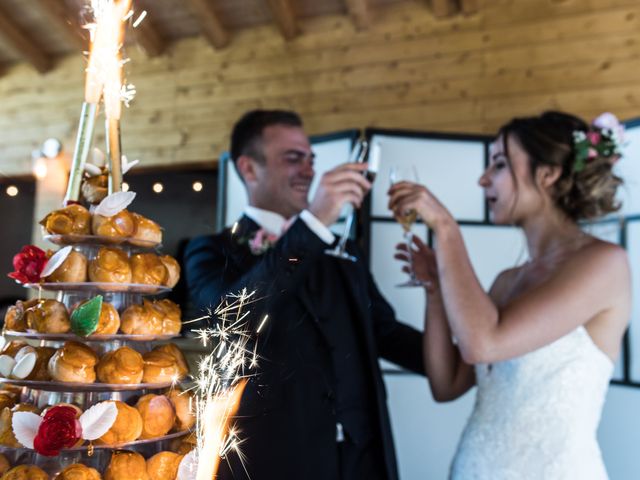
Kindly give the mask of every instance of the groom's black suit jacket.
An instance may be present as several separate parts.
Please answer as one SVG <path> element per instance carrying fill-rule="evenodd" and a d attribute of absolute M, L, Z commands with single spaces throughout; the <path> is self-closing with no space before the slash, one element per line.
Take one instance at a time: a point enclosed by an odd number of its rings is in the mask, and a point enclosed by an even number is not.
<path fill-rule="evenodd" d="M 253 255 L 245 242 L 259 227 L 254 221 L 245 216 L 238 221 L 234 234 L 228 229 L 217 235 L 192 239 L 185 251 L 185 269 L 191 303 L 203 308 L 217 305 L 223 295 L 238 292 L 243 288 L 256 289 L 260 301 L 251 305 L 250 320 L 255 327 L 268 312 L 270 318 L 261 332 L 258 344 L 262 359 L 256 375 L 246 387 L 238 414 L 238 424 L 245 442 L 241 447 L 246 459 L 247 475 L 240 464 L 229 457 L 230 465 L 222 463 L 220 480 L 251 478 L 255 480 L 331 480 L 337 471 L 335 391 L 335 366 L 332 362 L 332 348 L 325 322 L 319 319 L 314 294 L 305 286 L 321 267 L 324 273 L 323 282 L 329 278 L 337 294 L 333 302 L 347 302 L 355 334 L 359 337 L 361 374 L 369 386 L 365 395 L 371 398 L 370 422 L 383 456 L 380 462 L 389 480 L 397 480 L 397 468 L 386 402 L 386 393 L 378 361 L 380 356 L 411 370 L 422 373 L 422 334 L 416 330 L 396 321 L 393 310 L 380 294 L 359 252 L 350 244 L 349 249 L 359 257 L 354 263 L 323 255 L 327 245 L 299 218 L 275 245 L 262 255 Z"/>

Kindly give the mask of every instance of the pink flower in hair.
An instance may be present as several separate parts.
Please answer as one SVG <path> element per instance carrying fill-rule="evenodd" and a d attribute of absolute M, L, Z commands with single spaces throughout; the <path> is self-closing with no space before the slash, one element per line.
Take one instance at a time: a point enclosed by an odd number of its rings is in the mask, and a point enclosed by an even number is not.
<path fill-rule="evenodd" d="M 595 131 L 590 131 L 586 134 L 589 140 L 592 145 L 596 145 L 600 142 L 601 138 L 601 134 L 599 132 Z"/>
<path fill-rule="evenodd" d="M 598 155 L 598 153 L 596 149 L 594 148 L 589 148 L 588 153 L 588 157 L 589 159 L 593 159 L 597 157 Z"/>
<path fill-rule="evenodd" d="M 609 112 L 605 112 L 598 116 L 597 118 L 593 120 L 592 125 L 593 125 L 603 130 L 607 129 L 612 132 L 615 137 L 615 139 L 618 144 L 622 144 L 624 141 L 624 127 L 619 121 L 615 115 Z"/>

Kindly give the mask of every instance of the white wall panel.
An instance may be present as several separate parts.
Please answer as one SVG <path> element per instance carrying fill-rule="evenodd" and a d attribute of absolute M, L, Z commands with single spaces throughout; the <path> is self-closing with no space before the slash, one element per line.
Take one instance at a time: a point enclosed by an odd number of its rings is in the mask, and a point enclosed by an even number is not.
<path fill-rule="evenodd" d="M 393 258 L 395 253 L 395 245 L 403 242 L 402 227 L 394 222 L 373 222 L 371 229 L 372 240 L 371 245 L 371 271 L 382 293 L 393 306 L 398 318 L 420 330 L 423 330 L 423 323 L 425 303 L 425 294 L 423 289 L 419 287 L 397 287 L 397 285 L 404 282 L 408 279 L 408 275 L 401 271 L 402 263 Z M 426 234 L 427 230 L 423 223 L 414 226 L 413 232 L 426 242 Z"/>
<path fill-rule="evenodd" d="M 630 352 L 630 372 L 631 380 L 635 382 L 640 382 L 640 222 L 630 222 L 627 227 L 627 246 L 629 258 L 631 266 L 633 294 L 633 304 L 629 330 Z"/>
<path fill-rule="evenodd" d="M 387 207 L 388 200 L 387 193 L 390 185 L 389 174 L 392 166 L 405 167 L 415 166 L 419 177 L 419 181 L 432 190 L 458 220 L 482 220 L 484 216 L 483 193 L 477 182 L 484 169 L 485 161 L 485 148 L 483 142 L 473 141 L 431 139 L 424 138 L 419 139 L 385 135 L 374 135 L 371 140 L 381 143 L 381 156 L 379 173 L 373 188 L 372 216 L 391 217 Z"/>
<path fill-rule="evenodd" d="M 638 445 L 640 445 L 640 415 L 637 408 L 640 404 L 640 389 L 631 387 L 611 385 L 608 392 L 598 432 L 598 439 L 610 480 L 637 480 L 640 476 L 640 455 L 638 455 Z M 406 477 L 407 480 L 413 477 Z"/>
<path fill-rule="evenodd" d="M 248 202 L 247 192 L 234 166 L 233 162 L 229 160 L 230 161 L 225 162 L 226 172 L 226 198 L 225 219 L 224 226 L 227 227 L 231 226 L 242 214 Z"/>
<path fill-rule="evenodd" d="M 401 480 L 443 480 L 447 478 L 451 462 L 464 427 L 472 409 L 475 393 L 475 388 L 453 402 L 437 403 L 432 399 L 426 379 L 416 375 L 402 374 L 398 375 L 386 374 L 385 380 L 389 394 L 388 400 Z"/>
<path fill-rule="evenodd" d="M 602 222 L 585 225 L 583 229 L 592 235 L 605 241 L 617 244 L 620 244 L 620 232 L 621 234 L 620 222 Z M 625 353 L 623 350 L 616 361 L 613 375 L 613 379 L 618 380 L 624 380 L 624 357 Z"/>
<path fill-rule="evenodd" d="M 625 136 L 626 145 L 622 159 L 614 166 L 614 171 L 623 178 L 625 183 L 623 187 L 619 192 L 618 198 L 622 201 L 622 208 L 620 213 L 624 215 L 640 215 L 640 126 L 626 129 Z"/>
<path fill-rule="evenodd" d="M 478 226 L 468 226 L 461 226 L 463 238 L 475 272 L 483 288 L 488 292 L 499 272 L 514 267 L 526 261 L 527 254 L 524 236 L 519 229 L 512 227 Z"/>
<path fill-rule="evenodd" d="M 397 285 L 406 281 L 408 277 L 401 269 L 402 263 L 394 258 L 396 244 L 403 242 L 403 231 L 401 226 L 394 222 L 378 222 L 371 223 L 371 247 L 370 262 L 372 274 L 382 294 L 393 306 L 397 318 L 423 332 L 424 314 L 426 303 L 424 289 L 417 287 L 397 287 Z M 423 224 L 415 224 L 412 232 L 426 242 L 427 234 L 427 227 Z M 381 367 L 386 370 L 399 370 L 398 366 L 381 359 Z"/>

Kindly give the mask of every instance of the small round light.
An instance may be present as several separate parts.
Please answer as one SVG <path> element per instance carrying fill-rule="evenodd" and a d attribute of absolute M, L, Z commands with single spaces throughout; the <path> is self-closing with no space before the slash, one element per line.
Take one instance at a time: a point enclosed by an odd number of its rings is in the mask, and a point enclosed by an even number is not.
<path fill-rule="evenodd" d="M 6 194 L 11 197 L 14 197 L 18 195 L 19 191 L 17 187 L 13 185 L 9 185 L 6 190 Z"/>
<path fill-rule="evenodd" d="M 192 187 L 195 192 L 199 192 L 203 190 L 203 186 L 202 182 L 198 181 L 195 181 L 192 185 Z"/>
<path fill-rule="evenodd" d="M 155 183 L 154 183 L 152 188 L 155 193 L 160 193 L 162 192 L 164 188 L 162 183 L 158 182 L 157 182 Z"/>
<path fill-rule="evenodd" d="M 129 184 L 125 182 L 123 182 L 121 187 L 123 192 L 125 192 L 129 191 Z"/>

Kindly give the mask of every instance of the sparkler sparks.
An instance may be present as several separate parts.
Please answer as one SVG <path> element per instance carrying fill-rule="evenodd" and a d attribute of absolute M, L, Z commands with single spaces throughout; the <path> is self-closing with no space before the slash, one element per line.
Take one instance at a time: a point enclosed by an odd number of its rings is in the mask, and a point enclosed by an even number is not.
<path fill-rule="evenodd" d="M 250 312 L 244 308 L 255 300 L 255 291 L 249 292 L 244 288 L 240 294 L 230 296 L 206 317 L 194 320 L 194 322 L 206 318 L 214 320 L 211 327 L 193 330 L 204 347 L 211 347 L 211 353 L 201 358 L 192 389 L 195 393 L 195 409 L 197 421 L 197 448 L 181 466 L 180 480 L 213 480 L 220 460 L 230 453 L 237 454 L 244 465 L 244 458 L 240 449 L 241 442 L 238 430 L 231 425 L 231 419 L 239 405 L 241 396 L 251 370 L 258 367 L 257 343 L 256 339 L 258 331 L 253 332 L 248 328 L 246 319 Z M 267 320 L 266 315 L 258 328 L 262 328 Z"/>

